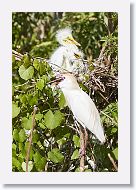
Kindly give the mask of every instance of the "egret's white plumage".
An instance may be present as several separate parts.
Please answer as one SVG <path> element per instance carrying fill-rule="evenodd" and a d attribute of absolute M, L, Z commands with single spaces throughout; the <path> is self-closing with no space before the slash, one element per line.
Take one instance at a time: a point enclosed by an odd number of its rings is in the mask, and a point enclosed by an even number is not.
<path fill-rule="evenodd" d="M 104 131 L 100 121 L 100 116 L 98 111 L 94 103 L 87 93 L 86 93 L 80 88 L 74 75 L 68 73 L 61 76 L 63 76 L 63 80 L 58 84 L 59 86 L 63 92 L 68 105 L 77 121 L 84 127 L 88 128 L 103 144 L 105 141 Z"/>
<path fill-rule="evenodd" d="M 83 59 L 83 53 L 78 49 L 77 45 L 79 45 L 79 43 L 75 41 L 73 37 L 72 36 L 72 30 L 68 28 L 66 28 L 58 31 L 56 36 L 57 40 L 60 44 L 61 46 L 56 49 L 52 55 L 50 59 L 50 63 L 52 64 L 52 68 L 56 70 L 60 70 L 60 66 L 62 69 L 65 69 L 70 72 L 74 72 L 79 69 L 79 71 L 81 71 L 82 72 L 84 67 L 82 59 Z"/>

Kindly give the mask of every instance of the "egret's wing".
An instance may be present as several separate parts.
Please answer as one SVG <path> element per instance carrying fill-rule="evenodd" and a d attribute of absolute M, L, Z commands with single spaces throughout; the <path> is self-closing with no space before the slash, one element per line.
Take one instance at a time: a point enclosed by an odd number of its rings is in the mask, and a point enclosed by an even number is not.
<path fill-rule="evenodd" d="M 95 105 L 91 99 L 84 91 L 80 90 L 73 90 L 70 94 L 67 100 L 68 104 L 72 111 L 75 117 L 81 125 L 85 126 L 86 127 L 102 142 L 106 141 L 105 140 L 103 128 L 100 121 L 100 116 L 98 111 Z"/>

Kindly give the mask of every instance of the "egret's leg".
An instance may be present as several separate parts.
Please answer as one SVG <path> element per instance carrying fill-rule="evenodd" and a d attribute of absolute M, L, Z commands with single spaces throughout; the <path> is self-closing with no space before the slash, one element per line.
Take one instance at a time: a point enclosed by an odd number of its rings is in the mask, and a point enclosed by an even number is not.
<path fill-rule="evenodd" d="M 85 138 L 85 144 L 84 142 L 85 146 L 85 151 L 87 146 L 88 140 L 88 133 L 86 129 L 86 127 L 84 128 Z"/>
<path fill-rule="evenodd" d="M 84 135 L 80 127 L 80 151 L 79 152 L 81 157 L 85 155 L 85 142 Z"/>
<path fill-rule="evenodd" d="M 79 151 L 80 155 L 80 171 L 83 172 L 85 167 L 85 149 L 84 138 L 84 134 L 81 129 L 80 127 L 80 153 Z"/>

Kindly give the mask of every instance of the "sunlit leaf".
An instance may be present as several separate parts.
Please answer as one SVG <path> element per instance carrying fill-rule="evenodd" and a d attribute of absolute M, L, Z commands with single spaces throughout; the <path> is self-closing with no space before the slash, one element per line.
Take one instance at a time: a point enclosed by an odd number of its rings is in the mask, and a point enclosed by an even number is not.
<path fill-rule="evenodd" d="M 25 117 L 23 117 L 22 120 L 22 127 L 26 129 L 26 130 L 30 130 L 32 127 L 32 117 L 29 118 L 29 119 Z"/>
<path fill-rule="evenodd" d="M 19 134 L 18 129 L 14 129 L 13 132 L 13 138 L 15 141 L 19 141 Z"/>
<path fill-rule="evenodd" d="M 74 135 L 73 138 L 73 140 L 75 147 L 80 147 L 80 138 L 76 135 Z"/>
<path fill-rule="evenodd" d="M 41 156 L 39 152 L 36 152 L 33 157 L 34 157 L 34 163 L 38 171 L 43 171 L 45 169 L 46 159 L 46 158 Z"/>
<path fill-rule="evenodd" d="M 64 160 L 64 156 L 60 153 L 59 149 L 55 148 L 53 149 L 52 150 L 48 152 L 48 159 L 53 162 L 56 163 L 60 163 Z"/>
<path fill-rule="evenodd" d="M 71 160 L 78 159 L 79 157 L 79 150 L 77 148 L 73 153 L 71 157 Z"/>
<path fill-rule="evenodd" d="M 63 109 L 66 105 L 66 103 L 65 98 L 63 93 L 61 93 L 59 101 L 59 105 L 60 109 Z"/>
<path fill-rule="evenodd" d="M 36 83 L 36 87 L 40 90 L 42 90 L 44 86 L 44 81 L 45 80 L 41 79 Z"/>
<path fill-rule="evenodd" d="M 13 157 L 12 160 L 12 165 L 15 166 L 19 171 L 21 167 L 21 164 L 18 160 L 17 158 Z"/>
<path fill-rule="evenodd" d="M 24 129 L 21 129 L 19 133 L 19 140 L 20 142 L 24 142 L 26 139 L 26 135 Z"/>
<path fill-rule="evenodd" d="M 26 69 L 24 66 L 25 65 L 21 65 L 19 69 L 19 74 L 22 79 L 27 80 L 32 78 L 34 73 L 34 69 L 33 66 L 30 66 L 30 67 Z"/>
<path fill-rule="evenodd" d="M 28 163 L 28 172 L 30 172 L 33 168 L 33 163 L 34 162 L 30 161 Z M 22 166 L 23 171 L 26 171 L 26 163 L 24 162 L 23 161 Z"/>
<path fill-rule="evenodd" d="M 117 161 L 118 159 L 118 148 L 116 148 L 112 151 Z"/>
<path fill-rule="evenodd" d="M 53 113 L 50 109 L 45 115 L 44 117 L 45 125 L 48 127 L 46 128 L 53 129 L 59 126 L 64 119 L 64 116 L 59 110 L 57 111 L 53 114 Z"/>
<path fill-rule="evenodd" d="M 20 107 L 18 107 L 14 102 L 12 105 L 12 118 L 13 118 L 17 117 L 20 112 Z"/>

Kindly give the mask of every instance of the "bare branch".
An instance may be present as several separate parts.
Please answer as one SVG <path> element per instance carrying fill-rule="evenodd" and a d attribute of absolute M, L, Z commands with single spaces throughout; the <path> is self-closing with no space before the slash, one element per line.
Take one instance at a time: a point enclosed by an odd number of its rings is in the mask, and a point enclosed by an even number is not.
<path fill-rule="evenodd" d="M 29 138 L 29 142 L 26 156 L 26 172 L 28 172 L 28 164 L 30 156 L 30 151 L 32 143 L 33 133 L 35 125 L 35 116 L 37 109 L 37 108 L 38 107 L 34 106 L 33 112 L 32 115 L 33 113 L 32 118 L 32 127 Z"/>
<path fill-rule="evenodd" d="M 111 156 L 109 152 L 108 155 L 108 156 L 116 171 L 118 171 L 118 168 L 114 160 Z"/>

